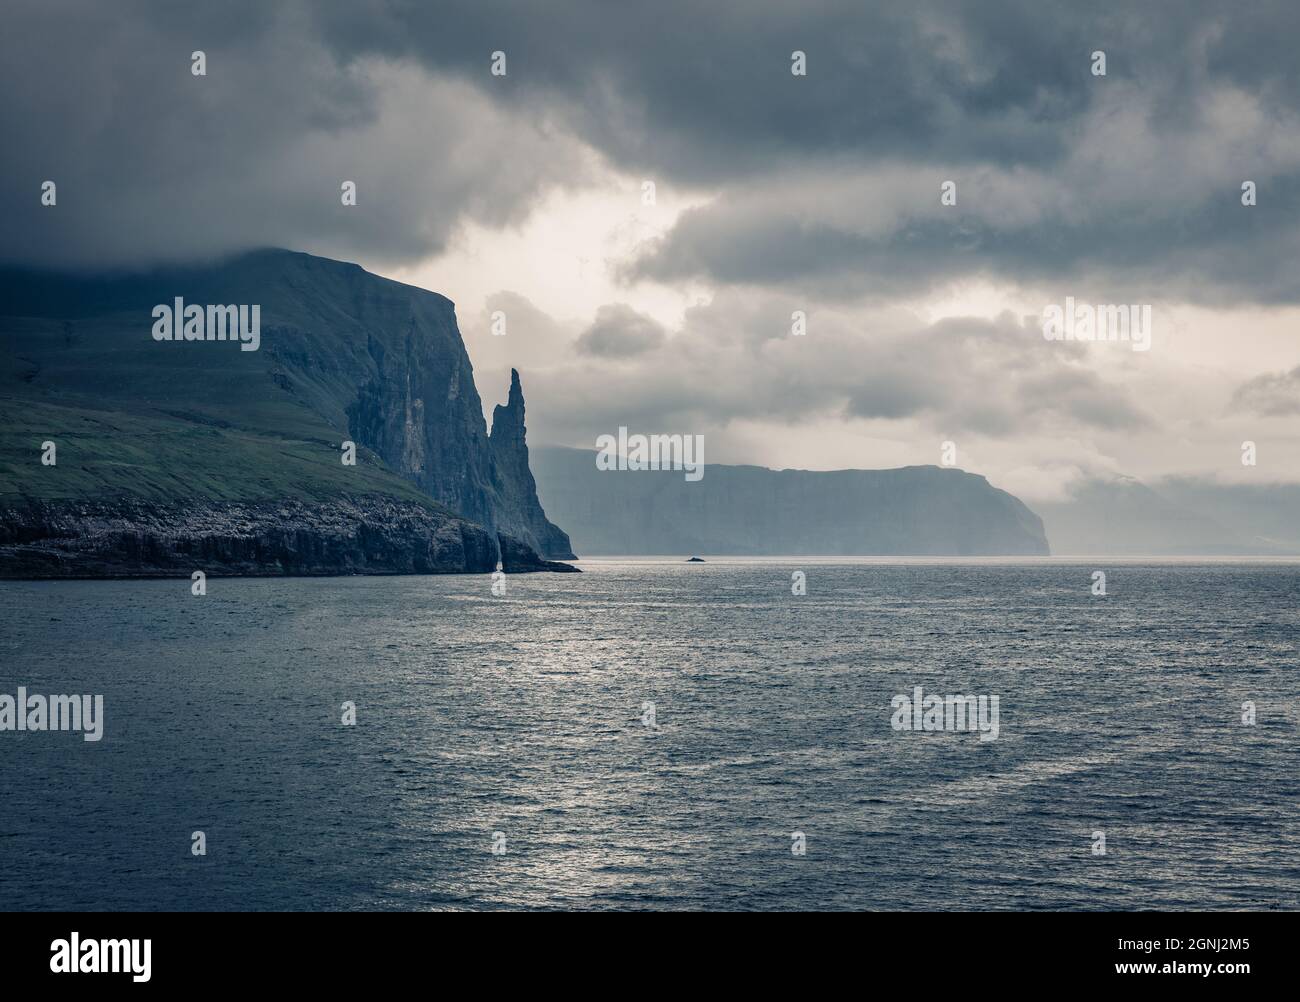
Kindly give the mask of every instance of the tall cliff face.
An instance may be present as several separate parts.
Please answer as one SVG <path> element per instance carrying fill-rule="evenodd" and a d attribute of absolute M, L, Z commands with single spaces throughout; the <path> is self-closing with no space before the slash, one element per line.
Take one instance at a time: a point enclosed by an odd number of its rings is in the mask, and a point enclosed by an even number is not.
<path fill-rule="evenodd" d="M 947 556 L 1048 555 L 1042 521 L 1015 497 L 990 485 L 985 478 L 955 469 L 912 467 L 890 470 L 801 471 L 709 464 L 701 481 L 688 484 L 680 471 L 598 471 L 593 451 L 539 447 L 532 455 L 540 495 L 548 509 L 568 527 L 578 549 L 588 555 L 672 554 L 848 556 L 852 555 Z"/>
<path fill-rule="evenodd" d="M 60 467 L 34 466 L 28 442 L 10 434 L 0 438 L 0 499 L 84 499 L 148 496 L 165 502 L 201 497 L 246 501 L 384 494 L 438 503 L 489 531 L 516 536 L 521 547 L 570 558 L 566 537 L 541 514 L 524 451 L 493 448 L 452 303 L 438 294 L 371 275 L 358 266 L 288 251 L 258 251 L 216 264 L 124 276 L 88 277 L 0 269 L 0 410 L 23 420 L 34 414 L 31 435 L 60 441 Z M 258 304 L 261 318 L 260 350 L 244 351 L 232 342 L 160 342 L 151 338 L 152 309 L 179 297 L 188 305 Z M 340 464 L 340 444 L 349 439 L 359 446 L 356 467 Z"/>
<path fill-rule="evenodd" d="M 574 559 L 568 535 L 548 521 L 538 498 L 535 480 L 529 464 L 529 454 L 526 442 L 525 405 L 518 371 L 511 369 L 511 383 L 507 403 L 494 408 L 490 440 L 494 469 L 493 485 L 501 502 L 500 508 L 505 515 L 498 525 L 502 531 L 532 544 L 543 556 L 559 559 Z"/>
<path fill-rule="evenodd" d="M 346 408 L 347 431 L 352 439 L 379 455 L 389 467 L 418 485 L 423 491 L 462 515 L 493 529 L 512 513 L 503 512 L 492 487 L 492 461 L 468 357 L 431 335 L 429 319 L 411 317 L 402 336 L 392 340 L 370 335 L 367 339 L 367 364 L 355 397 Z M 310 372 L 300 372 L 301 378 L 309 378 Z"/>
<path fill-rule="evenodd" d="M 377 371 L 347 410 L 348 425 L 356 441 L 377 453 L 387 464 L 451 509 L 495 531 L 511 535 L 546 558 L 574 559 L 567 534 L 548 521 L 539 501 L 528 457 L 522 388 L 517 371 L 513 370 L 508 402 L 495 408 L 491 436 L 485 436 L 480 403 L 466 356 L 430 354 L 413 321 L 411 329 L 394 352 L 372 337 L 368 347 Z"/>

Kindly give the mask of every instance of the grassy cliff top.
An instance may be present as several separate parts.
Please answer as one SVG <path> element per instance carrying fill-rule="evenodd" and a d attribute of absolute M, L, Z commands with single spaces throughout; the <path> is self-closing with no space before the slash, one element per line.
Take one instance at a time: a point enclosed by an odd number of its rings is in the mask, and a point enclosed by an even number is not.
<path fill-rule="evenodd" d="M 96 499 L 135 497 L 163 501 L 194 499 L 256 501 L 292 498 L 323 500 L 341 495 L 385 494 L 439 511 L 446 510 L 403 478 L 386 469 L 373 455 L 358 449 L 356 467 L 342 466 L 339 435 L 330 440 L 262 435 L 235 426 L 222 426 L 202 415 L 168 415 L 97 409 L 24 397 L 0 397 L 0 503 L 24 500 Z M 57 465 L 41 465 L 42 442 L 56 442 Z"/>

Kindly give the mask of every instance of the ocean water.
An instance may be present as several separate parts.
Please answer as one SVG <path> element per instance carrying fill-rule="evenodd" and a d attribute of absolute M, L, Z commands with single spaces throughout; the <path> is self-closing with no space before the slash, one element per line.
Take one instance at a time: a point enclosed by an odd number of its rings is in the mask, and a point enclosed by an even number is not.
<path fill-rule="evenodd" d="M 717 559 L 694 565 L 666 560 L 584 561 L 584 575 L 509 576 L 506 596 L 493 597 L 488 576 L 315 579 L 209 579 L 207 596 L 192 597 L 188 581 L 1 583 L 0 692 L 103 693 L 106 732 L 98 744 L 69 733 L 0 733 L 0 909 L 1297 909 L 1300 897 L 1300 564 Z M 891 698 L 919 685 L 928 693 L 998 695 L 999 737 L 893 730 Z M 1091 595 L 1091 572 L 1107 571 L 1107 596 Z M 791 571 L 807 573 L 807 595 L 791 595 Z M 207 855 L 191 855 L 194 831 L 206 833 Z M 356 703 L 356 726 L 341 724 L 343 702 Z M 1243 702 L 1256 704 L 1256 724 L 1242 723 Z M 1094 832 L 1105 832 L 1106 855 L 1093 855 Z M 794 833 L 803 833 L 807 853 L 793 855 Z"/>

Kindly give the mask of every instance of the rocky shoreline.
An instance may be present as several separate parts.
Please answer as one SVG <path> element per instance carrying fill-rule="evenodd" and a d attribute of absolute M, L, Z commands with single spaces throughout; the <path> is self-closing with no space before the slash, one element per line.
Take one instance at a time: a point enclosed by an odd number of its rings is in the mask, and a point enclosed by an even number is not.
<path fill-rule="evenodd" d="M 479 525 L 442 510 L 382 495 L 319 501 L 250 502 L 201 500 L 185 503 L 157 503 L 131 497 L 112 501 L 35 501 L 0 502 L 0 579 L 39 579 L 189 577 L 195 569 L 214 576 L 295 576 L 490 573 L 500 560 L 506 573 L 545 571 L 577 572 L 576 566 L 540 558 L 529 546 L 505 534 L 494 535 Z"/>

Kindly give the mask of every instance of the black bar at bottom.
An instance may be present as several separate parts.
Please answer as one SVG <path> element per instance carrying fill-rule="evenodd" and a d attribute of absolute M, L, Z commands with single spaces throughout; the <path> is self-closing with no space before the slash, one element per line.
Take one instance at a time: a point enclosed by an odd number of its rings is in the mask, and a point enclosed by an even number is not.
<path fill-rule="evenodd" d="M 335 913 L 0 913 L 0 965 L 7 990 L 22 984 L 44 987 L 204 988 L 276 985 L 295 988 L 400 987 L 414 976 L 462 971 L 486 988 L 499 988 L 503 978 L 525 978 L 533 987 L 557 977 L 570 984 L 575 975 L 587 986 L 610 977 L 615 985 L 643 980 L 677 983 L 695 965 L 726 977 L 764 978 L 777 972 L 817 978 L 838 973 L 861 985 L 898 975 L 915 991 L 943 993 L 1025 985 L 1163 984 L 1226 991 L 1288 983 L 1296 972 L 1297 913 L 872 913 L 848 915 L 718 915 L 594 917 L 588 914 L 552 915 L 530 919 L 493 915 Z"/>

